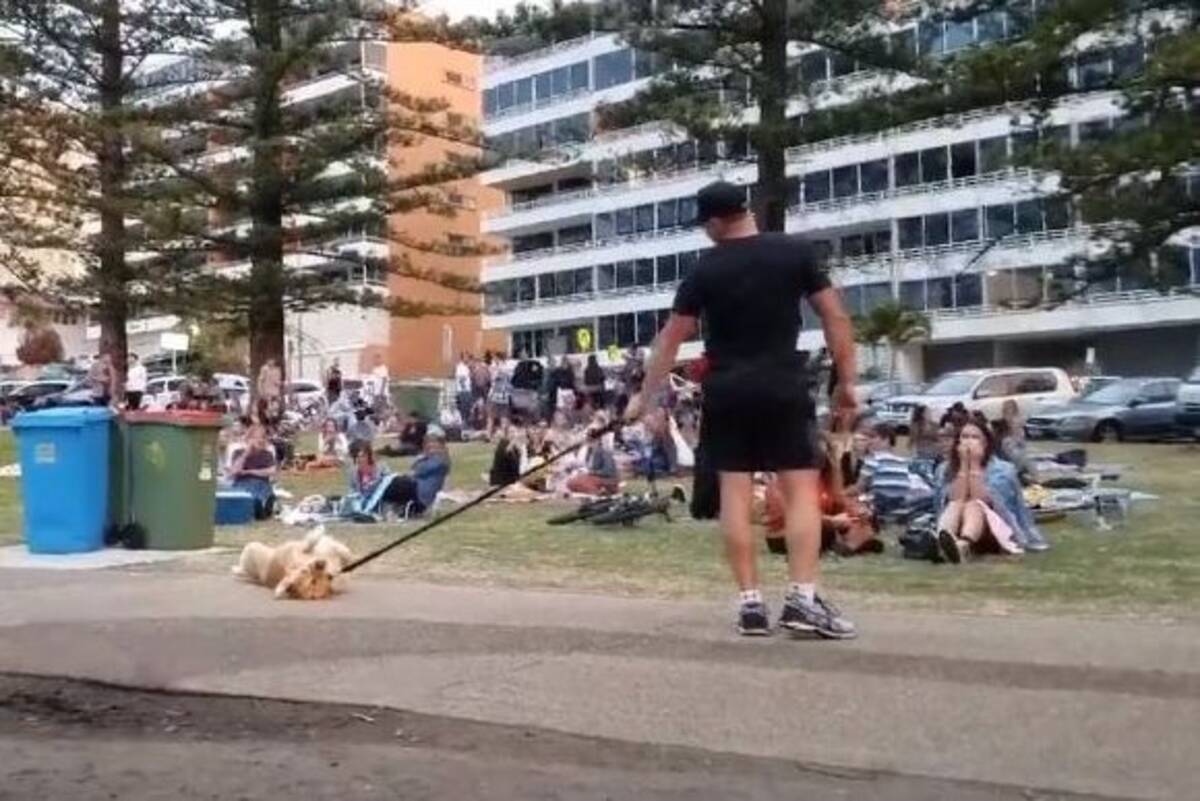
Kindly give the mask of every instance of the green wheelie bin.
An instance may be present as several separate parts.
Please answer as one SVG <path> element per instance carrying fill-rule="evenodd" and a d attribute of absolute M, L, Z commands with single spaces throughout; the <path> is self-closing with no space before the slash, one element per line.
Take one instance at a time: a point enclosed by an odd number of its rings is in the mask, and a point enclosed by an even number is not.
<path fill-rule="evenodd" d="M 222 422 L 222 415 L 206 412 L 134 412 L 126 415 L 127 431 L 127 492 L 130 522 L 142 527 L 146 548 L 158 550 L 186 550 L 207 548 L 213 545 L 217 478 L 219 470 L 217 442 Z"/>

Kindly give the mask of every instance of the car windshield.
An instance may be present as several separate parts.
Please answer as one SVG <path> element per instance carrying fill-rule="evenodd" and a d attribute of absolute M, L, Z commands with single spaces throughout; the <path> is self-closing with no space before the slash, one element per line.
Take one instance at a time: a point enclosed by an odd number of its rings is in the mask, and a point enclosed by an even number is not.
<path fill-rule="evenodd" d="M 1103 387 L 1085 396 L 1085 400 L 1090 403 L 1103 404 L 1125 404 L 1137 396 L 1143 384 L 1138 381 L 1119 381 Z"/>
<path fill-rule="evenodd" d="M 945 376 L 937 381 L 926 390 L 924 394 L 934 396 L 965 395 L 972 390 L 977 380 L 978 375 L 960 373 Z"/>

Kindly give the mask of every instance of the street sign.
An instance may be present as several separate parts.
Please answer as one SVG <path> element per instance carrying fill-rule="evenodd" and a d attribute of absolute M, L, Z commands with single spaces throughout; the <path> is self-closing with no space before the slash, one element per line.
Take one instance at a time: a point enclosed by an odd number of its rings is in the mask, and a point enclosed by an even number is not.
<path fill-rule="evenodd" d="M 185 351 L 189 350 L 190 340 L 188 334 L 166 332 L 160 335 L 160 346 L 163 350 L 170 351 Z"/>

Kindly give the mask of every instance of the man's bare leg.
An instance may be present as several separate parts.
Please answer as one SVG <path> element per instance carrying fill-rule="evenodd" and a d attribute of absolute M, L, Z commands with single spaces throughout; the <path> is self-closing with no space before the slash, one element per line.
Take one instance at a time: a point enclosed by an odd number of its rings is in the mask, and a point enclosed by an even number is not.
<path fill-rule="evenodd" d="M 759 590 L 756 540 L 752 527 L 753 486 L 751 473 L 719 472 L 720 521 L 724 537 L 727 559 L 739 588 L 742 592 Z"/>
<path fill-rule="evenodd" d="M 788 547 L 789 580 L 794 584 L 814 585 L 818 579 L 821 537 L 821 513 L 819 503 L 819 472 L 814 470 L 779 471 L 777 478 L 785 506 L 785 535 Z"/>

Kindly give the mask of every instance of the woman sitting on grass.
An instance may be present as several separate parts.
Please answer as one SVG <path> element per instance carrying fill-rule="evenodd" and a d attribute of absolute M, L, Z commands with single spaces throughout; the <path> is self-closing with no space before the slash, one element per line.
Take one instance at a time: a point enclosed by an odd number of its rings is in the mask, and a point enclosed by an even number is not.
<path fill-rule="evenodd" d="M 302 458 L 301 469 L 306 470 L 314 470 L 338 468 L 344 465 L 347 461 L 350 449 L 349 441 L 346 435 L 338 430 L 336 422 L 331 418 L 326 418 L 318 434 L 316 454 L 310 458 Z"/>
<path fill-rule="evenodd" d="M 938 526 L 938 546 L 944 558 L 952 564 L 961 563 L 966 555 L 985 553 L 1019 554 L 1026 550 L 1035 551 L 1046 550 L 1047 546 L 1025 502 L 1016 469 L 1011 463 L 996 457 L 989 427 L 985 420 L 970 420 L 959 429 L 949 461 L 939 469 L 937 490 Z"/>
<path fill-rule="evenodd" d="M 384 465 L 377 463 L 372 446 L 363 442 L 356 443 L 353 469 L 350 476 L 351 495 L 347 499 L 350 513 L 371 515 L 381 511 L 397 511 L 403 514 L 419 515 L 432 507 L 450 472 L 451 464 L 445 443 L 445 435 L 438 426 L 430 426 L 426 432 L 424 452 L 416 458 L 407 474 L 394 474 Z"/>
<path fill-rule="evenodd" d="M 589 443 L 586 450 L 585 467 L 569 477 L 566 482 L 566 490 L 574 494 L 594 496 L 615 494 L 620 488 L 619 473 L 613 450 L 613 434 L 607 433 Z M 593 417 L 591 431 L 600 431 L 607 427 L 608 419 L 604 413 L 598 413 Z"/>
<path fill-rule="evenodd" d="M 229 475 L 233 488 L 249 493 L 254 497 L 255 517 L 260 520 L 273 516 L 275 503 L 274 482 L 278 464 L 275 449 L 268 440 L 265 428 L 260 424 L 253 424 L 247 429 L 246 446 L 233 460 L 229 469 Z"/>

